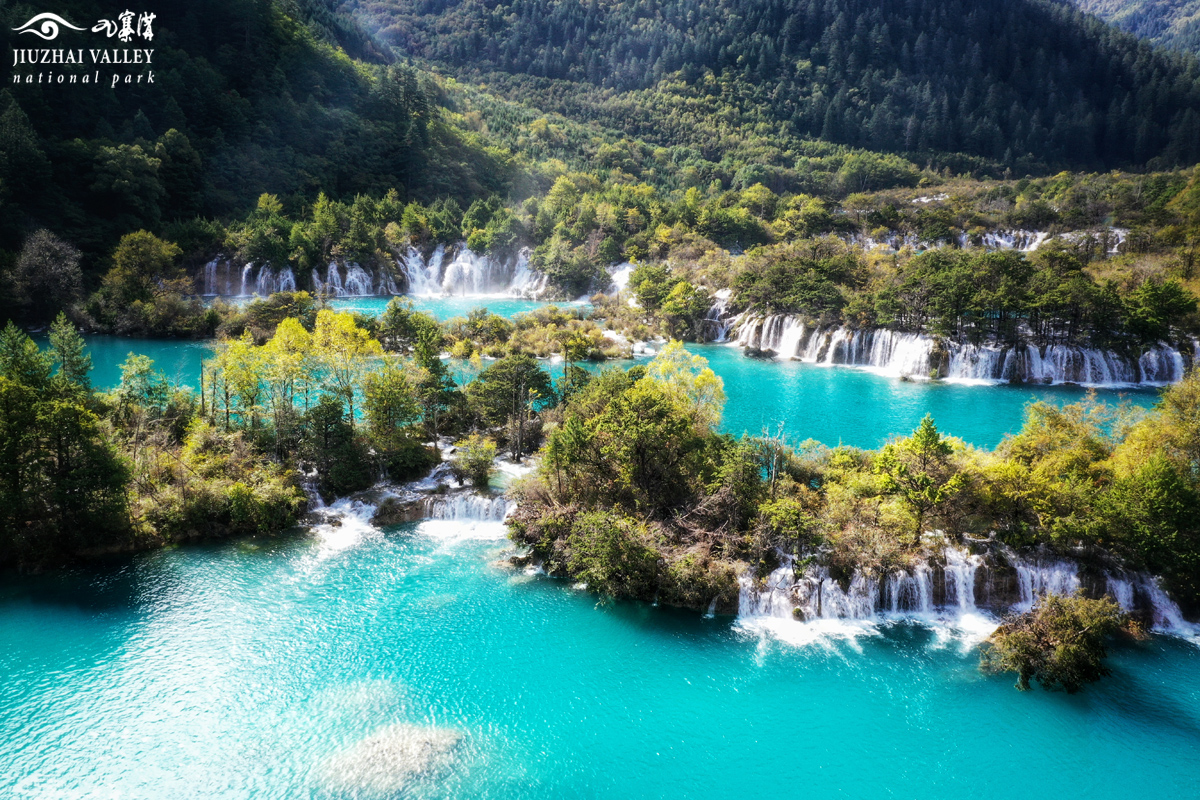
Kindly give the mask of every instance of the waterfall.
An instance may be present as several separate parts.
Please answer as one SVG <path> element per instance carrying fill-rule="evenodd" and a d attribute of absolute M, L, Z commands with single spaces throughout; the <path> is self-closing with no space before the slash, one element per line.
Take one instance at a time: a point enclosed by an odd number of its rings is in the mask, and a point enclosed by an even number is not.
<path fill-rule="evenodd" d="M 1148 384 L 1167 384 L 1180 381 L 1186 372 L 1187 367 L 1182 354 L 1173 348 L 1163 343 L 1159 343 L 1150 349 L 1139 358 L 1138 365 L 1140 382 Z"/>
<path fill-rule="evenodd" d="M 409 247 L 405 256 L 401 259 L 402 269 L 406 277 L 409 293 L 419 295 L 429 295 L 440 294 L 442 265 L 444 257 L 445 247 L 439 243 L 427 261 L 415 247 Z"/>
<path fill-rule="evenodd" d="M 783 564 L 769 574 L 762 588 L 757 588 L 752 578 L 743 574 L 739 581 L 739 616 L 748 617 L 778 617 L 788 619 L 794 619 L 795 602 L 791 591 L 794 585 L 793 562 L 790 557 L 785 559 Z"/>
<path fill-rule="evenodd" d="M 509 285 L 509 292 L 523 296 L 533 297 L 542 293 L 547 287 L 548 277 L 544 274 L 530 268 L 530 261 L 531 253 L 527 248 L 521 250 L 517 257 L 512 279 Z"/>
<path fill-rule="evenodd" d="M 933 611 L 933 570 L 928 564 L 922 563 L 915 566 L 911 573 L 904 570 L 893 571 L 888 577 L 886 593 L 887 609 L 894 616 L 909 614 L 930 615 Z"/>
<path fill-rule="evenodd" d="M 491 294 L 506 287 L 500 285 L 497 276 L 499 263 L 492 258 L 477 255 L 470 250 L 465 248 L 460 251 L 446 268 L 442 283 L 442 291 L 448 295 L 476 295 Z"/>
<path fill-rule="evenodd" d="M 768 617 L 794 619 L 810 622 L 816 620 L 874 620 L 881 613 L 897 616 L 919 615 L 928 616 L 934 612 L 934 569 L 929 563 L 918 563 L 910 571 L 896 570 L 889 573 L 883 582 L 869 572 L 855 569 L 846 587 L 832 577 L 826 567 L 810 566 L 796 576 L 794 559 L 781 555 L 782 564 L 761 583 L 744 574 L 739 581 L 739 617 Z M 945 551 L 945 609 L 958 616 L 975 612 L 976 607 L 974 588 L 976 573 L 983 563 L 982 558 L 948 546 Z"/>
<path fill-rule="evenodd" d="M 1117 255 L 1128 237 L 1128 229 L 1112 228 L 1100 231 L 1073 231 L 1052 236 L 1049 232 L 1017 229 L 999 229 L 975 235 L 963 233 L 956 237 L 956 244 L 962 248 L 978 248 L 993 251 L 1012 250 L 1029 253 L 1038 250 L 1046 241 L 1056 238 L 1069 242 L 1078 243 L 1088 237 L 1094 238 L 1103 248 L 1108 255 Z M 854 234 L 840 237 L 848 244 L 868 251 L 882 248 L 895 252 L 908 248 L 914 250 L 933 249 L 947 244 L 946 240 L 923 240 L 914 234 L 901 234 L 892 230 L 878 237 L 864 234 Z"/>
<path fill-rule="evenodd" d="M 398 289 L 394 276 L 385 266 L 379 270 L 379 275 L 374 287 L 374 294 L 378 296 L 398 295 L 402 293 Z"/>
<path fill-rule="evenodd" d="M 960 242 L 963 247 L 976 246 L 989 250 L 1015 250 L 1025 252 L 1031 252 L 1038 249 L 1049 236 L 1046 232 L 1023 230 L 999 230 L 987 232 L 977 237 L 977 243 L 969 236 L 964 234 Z"/>
<path fill-rule="evenodd" d="M 1194 637 L 1200 635 L 1200 625 L 1186 621 L 1178 605 L 1162 590 L 1154 576 L 1145 573 L 1131 574 L 1117 574 L 1107 573 L 1106 578 L 1106 590 L 1125 612 L 1135 612 L 1143 609 L 1147 610 L 1152 629 L 1161 632 Z"/>
<path fill-rule="evenodd" d="M 613 267 L 610 272 L 611 292 L 617 294 L 627 290 L 630 277 L 636 266 L 629 262 L 624 262 Z M 731 290 L 722 290 L 726 292 L 726 300 L 727 300 Z"/>
<path fill-rule="evenodd" d="M 463 493 L 444 498 L 430 498 L 427 502 L 427 511 L 430 518 L 437 520 L 465 520 L 495 522 L 503 522 L 509 510 L 508 501 L 502 497 L 492 497 L 475 494 Z"/>
<path fill-rule="evenodd" d="M 1082 588 L 1078 565 L 1068 560 L 1043 555 L 1027 559 L 1003 548 L 993 553 L 1003 565 L 995 576 L 1001 585 L 1015 588 L 996 594 L 977 595 L 976 587 L 988 583 L 990 567 L 983 557 L 956 546 L 948 546 L 905 569 L 894 569 L 879 578 L 871 571 L 856 569 L 847 582 L 834 579 L 828 567 L 812 564 L 797 572 L 795 559 L 780 553 L 780 565 L 761 581 L 748 572 L 739 577 L 738 615 L 740 623 L 771 623 L 767 629 L 780 634 L 779 624 L 790 620 L 801 627 L 816 625 L 823 633 L 838 632 L 827 624 L 837 621 L 858 625 L 901 619 L 915 619 L 944 631 L 948 627 L 978 642 L 992 633 L 1002 613 L 1030 611 L 1038 597 L 1050 594 L 1070 596 Z M 1156 632 L 1200 638 L 1200 624 L 1188 622 L 1154 577 L 1147 574 L 1106 573 L 1105 588 L 1124 610 L 1144 614 Z M 808 634 L 783 633 L 789 639 L 812 640 L 817 634 L 810 630 Z M 1088 592 L 1094 594 L 1098 589 L 1092 584 Z M 1010 581 L 1015 571 L 1015 586 Z"/>
<path fill-rule="evenodd" d="M 1022 610 L 1031 609 L 1038 596 L 1045 594 L 1072 595 L 1081 587 L 1077 565 L 1068 561 L 1056 560 L 1040 560 L 1031 562 L 1012 556 L 1010 561 L 1017 573 L 1020 600 L 1017 607 Z"/>
<path fill-rule="evenodd" d="M 969 554 L 957 548 L 948 547 L 944 552 L 946 562 L 944 572 L 946 605 L 957 608 L 960 613 L 974 612 L 976 608 L 975 595 L 975 580 L 977 571 L 983 562 L 981 556 Z"/>
<path fill-rule="evenodd" d="M 728 340 L 731 327 L 731 323 L 726 321 L 728 304 L 733 292 L 729 289 L 722 289 L 713 294 L 713 304 L 706 315 L 705 320 L 708 329 L 712 334 L 712 342 L 724 342 Z M 628 281 L 628 272 L 624 273 L 620 287 L 617 291 L 623 291 Z M 617 284 L 619 272 L 613 274 L 612 280 L 615 287 Z M 629 265 L 630 272 L 633 265 Z"/>
<path fill-rule="evenodd" d="M 408 292 L 419 295 L 502 296 L 535 297 L 545 292 L 548 286 L 548 277 L 530 266 L 531 251 L 523 248 L 512 261 L 503 261 L 489 255 L 478 255 L 461 243 L 451 250 L 450 261 L 446 263 L 447 250 L 444 246 L 438 244 L 427 260 L 417 248 L 411 246 L 399 260 L 399 268 L 406 278 Z"/>
<path fill-rule="evenodd" d="M 344 296 L 369 296 L 375 294 L 372 276 L 357 263 L 349 263 L 346 267 L 346 275 L 343 287 Z"/>
<path fill-rule="evenodd" d="M 245 296 L 250 293 L 247 291 L 248 287 L 248 280 L 252 273 L 254 265 L 253 263 L 249 263 L 243 266 L 239 296 Z"/>
<path fill-rule="evenodd" d="M 806 330 L 804 323 L 799 318 L 787 317 L 779 337 L 778 345 L 776 349 L 777 355 L 781 358 L 790 359 L 795 358 Z"/>
<path fill-rule="evenodd" d="M 744 313 L 730 321 L 737 346 L 775 352 L 776 356 L 829 366 L 836 365 L 862 367 L 888 376 L 926 378 L 945 367 L 943 378 L 953 381 L 974 382 L 1014 381 L 1055 384 L 1070 383 L 1091 386 L 1164 385 L 1181 381 L 1190 362 L 1198 356 L 1186 356 L 1167 342 L 1159 342 L 1134 359 L 1112 351 L 1062 344 L 1044 346 L 963 343 L 937 340 L 928 334 L 900 332 L 884 328 L 856 330 L 843 326 L 834 329 L 808 328 L 801 317 L 784 315 L 759 316 Z M 944 362 L 934 355 L 940 350 L 947 356 Z M 1192 341 L 1192 347 L 1200 353 L 1200 342 Z"/>
<path fill-rule="evenodd" d="M 277 277 L 277 282 L 274 291 L 279 292 L 296 292 L 296 283 L 294 273 L 290 267 L 285 267 Z"/>
<path fill-rule="evenodd" d="M 206 264 L 204 270 L 204 294 L 208 296 L 217 295 L 217 272 L 218 260 L 214 259 Z"/>

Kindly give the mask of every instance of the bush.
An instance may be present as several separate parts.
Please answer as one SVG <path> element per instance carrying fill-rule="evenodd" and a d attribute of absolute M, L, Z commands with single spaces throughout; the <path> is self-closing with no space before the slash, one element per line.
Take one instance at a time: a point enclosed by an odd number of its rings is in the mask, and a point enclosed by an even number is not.
<path fill-rule="evenodd" d="M 455 478 L 461 482 L 468 481 L 478 490 L 487 490 L 492 468 L 492 464 L 497 452 L 497 445 L 491 440 L 476 433 L 467 438 L 456 443 L 456 451 L 451 460 L 451 468 Z"/>
<path fill-rule="evenodd" d="M 991 637 L 981 656 L 981 667 L 988 673 L 1017 672 L 1017 689 L 1028 690 L 1033 679 L 1045 689 L 1077 692 L 1084 684 L 1097 681 L 1111 672 L 1102 664 L 1107 655 L 1105 640 L 1128 622 L 1114 601 L 1108 598 L 1090 599 L 1080 595 L 1071 596 L 1047 595 L 1037 601 L 1031 611 L 1007 619 Z"/>
<path fill-rule="evenodd" d="M 597 511 L 584 514 L 577 518 L 567 541 L 568 568 L 572 576 L 585 583 L 591 591 L 614 597 L 651 600 L 655 595 L 660 554 L 651 542 L 651 536 L 645 525 L 631 518 L 614 513 Z"/>

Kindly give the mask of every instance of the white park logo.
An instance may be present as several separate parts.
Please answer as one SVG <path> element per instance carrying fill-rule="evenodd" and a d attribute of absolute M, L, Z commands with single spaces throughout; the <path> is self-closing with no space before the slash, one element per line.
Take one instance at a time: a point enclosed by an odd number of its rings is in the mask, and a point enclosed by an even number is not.
<path fill-rule="evenodd" d="M 157 15 L 149 12 L 135 13 L 127 9 L 112 19 L 100 19 L 90 29 L 78 26 L 56 14 L 47 12 L 37 14 L 20 27 L 11 29 L 20 35 L 28 33 L 48 42 L 56 40 L 65 31 L 100 33 L 106 39 L 115 38 L 126 46 L 93 48 L 52 46 L 48 47 L 14 48 L 12 52 L 13 84 L 66 84 L 97 85 L 103 82 L 113 88 L 121 84 L 153 84 L 156 78 L 151 68 L 154 49 L 127 46 L 137 38 L 149 43 L 154 37 L 153 24 Z M 51 66 L 59 69 L 26 71 L 22 67 Z M 118 69 L 101 69 L 110 66 Z M 131 65 L 136 71 L 127 70 Z"/>
<path fill-rule="evenodd" d="M 89 30 L 94 33 L 103 33 L 110 38 L 115 35 L 121 42 L 129 42 L 135 35 L 149 41 L 153 39 L 152 23 L 156 17 L 154 13 L 142 12 L 139 16 L 126 9 L 115 20 L 101 19 Z M 47 41 L 55 39 L 60 34 L 60 26 L 76 31 L 86 31 L 86 28 L 76 26 L 55 13 L 45 12 L 33 17 L 23 25 L 13 30 L 21 34 L 31 33 Z"/>
<path fill-rule="evenodd" d="M 47 12 L 36 15 L 20 27 L 12 29 L 22 34 L 30 33 L 47 40 L 52 40 L 57 37 L 61 26 L 77 31 L 82 31 L 86 29 L 75 26 L 56 14 Z"/>

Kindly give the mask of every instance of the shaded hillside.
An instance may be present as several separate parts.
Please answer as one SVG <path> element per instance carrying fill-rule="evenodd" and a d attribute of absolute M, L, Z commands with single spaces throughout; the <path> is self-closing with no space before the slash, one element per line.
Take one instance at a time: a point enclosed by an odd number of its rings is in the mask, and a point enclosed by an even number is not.
<path fill-rule="evenodd" d="M 1195 0 L 1072 0 L 1075 5 L 1128 32 L 1162 46 L 1191 53 L 1200 53 L 1200 3 Z"/>
<path fill-rule="evenodd" d="M 246 213 L 264 191 L 297 208 L 323 191 L 339 198 L 398 189 L 403 197 L 427 200 L 449 195 L 465 200 L 505 188 L 505 169 L 472 138 L 444 123 L 434 88 L 417 70 L 393 64 L 366 32 L 317 1 L 299 5 L 271 0 L 175 0 L 155 3 L 154 85 L 9 85 L 0 92 L 0 247 L 13 252 L 26 231 L 46 225 L 90 254 L 109 251 L 121 234 L 140 228 L 158 230 L 174 221 Z M 37 11 L 19 4 L 0 11 L 0 39 L 15 47 L 38 47 L 37 41 L 11 32 Z M 58 10 L 68 19 L 87 21 L 102 18 L 107 10 L 89 2 L 73 2 Z M 355 61 L 338 45 L 341 41 L 379 64 Z M 71 40 L 71 46 L 96 46 L 100 43 Z M 146 46 L 137 39 L 126 47 Z"/>
<path fill-rule="evenodd" d="M 783 124 L 787 133 L 878 150 L 907 153 L 962 152 L 1019 168 L 1034 166 L 1091 168 L 1192 163 L 1200 159 L 1200 91 L 1196 62 L 1154 51 L 1150 46 L 1060 4 L 1031 0 L 990 0 L 969 4 L 944 0 L 831 1 L 722 0 L 607 3 L 570 0 L 506 0 L 499 2 L 428 0 L 348 0 L 340 8 L 378 26 L 378 36 L 405 52 L 466 70 L 523 76 L 507 96 L 525 95 L 534 105 L 596 120 L 652 140 L 657 129 L 674 144 L 706 144 L 705 118 L 740 117 L 742 123 Z M 674 123 L 680 105 L 702 105 L 702 111 L 683 129 Z"/>

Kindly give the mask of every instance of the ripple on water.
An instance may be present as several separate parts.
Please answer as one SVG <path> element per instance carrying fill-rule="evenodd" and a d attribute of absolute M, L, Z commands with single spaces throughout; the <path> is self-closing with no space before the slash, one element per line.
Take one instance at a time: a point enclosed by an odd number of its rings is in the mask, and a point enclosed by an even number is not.
<path fill-rule="evenodd" d="M 462 735 L 454 729 L 406 724 L 387 725 L 325 761 L 321 770 L 322 784 L 334 791 L 354 793 L 356 797 L 386 797 L 408 789 L 416 781 L 437 776 L 452 765 Z"/>

